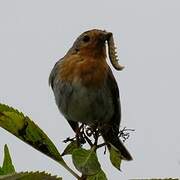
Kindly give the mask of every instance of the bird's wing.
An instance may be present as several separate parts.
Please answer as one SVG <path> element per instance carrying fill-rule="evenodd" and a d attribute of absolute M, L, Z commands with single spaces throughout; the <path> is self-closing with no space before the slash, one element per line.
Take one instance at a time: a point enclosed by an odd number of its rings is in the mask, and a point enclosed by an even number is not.
<path fill-rule="evenodd" d="M 114 106 L 114 113 L 112 117 L 111 122 L 113 124 L 113 128 L 114 132 L 118 134 L 119 132 L 120 123 L 121 119 L 121 109 L 120 102 L 119 91 L 117 83 L 110 68 L 109 69 L 109 70 L 107 78 L 107 84 L 109 89 L 110 89 L 113 102 Z"/>
<path fill-rule="evenodd" d="M 57 74 L 58 68 L 58 66 L 59 62 L 63 60 L 63 58 L 60 59 L 60 60 L 56 62 L 56 63 L 51 71 L 49 78 L 49 82 L 48 80 L 50 87 L 51 85 L 52 90 L 54 86 L 54 80 Z"/>
<path fill-rule="evenodd" d="M 110 90 L 112 99 L 113 100 L 114 108 L 114 113 L 110 121 L 109 128 L 107 129 L 102 129 L 101 132 L 102 136 L 106 142 L 111 144 L 117 148 L 121 154 L 122 158 L 125 160 L 132 160 L 132 157 L 126 148 L 121 141 L 118 136 L 119 132 L 119 129 L 121 117 L 121 111 L 119 95 L 119 91 L 116 80 L 115 79 L 110 68 L 109 69 L 109 70 L 107 78 L 107 85 Z M 107 147 L 110 148 L 110 146 Z"/>
<path fill-rule="evenodd" d="M 56 91 L 58 90 L 55 91 L 54 85 L 56 76 L 58 72 L 58 65 L 60 62 L 61 61 L 64 59 L 62 58 L 57 62 L 56 63 L 53 68 L 50 74 L 49 79 L 49 84 L 53 90 L 54 93 L 58 92 Z M 70 120 L 68 118 L 67 120 L 71 127 L 74 131 L 75 132 L 76 132 L 78 127 L 78 123 Z M 56 93 L 55 96 L 56 98 Z M 60 92 L 60 89 L 59 90 Z"/>

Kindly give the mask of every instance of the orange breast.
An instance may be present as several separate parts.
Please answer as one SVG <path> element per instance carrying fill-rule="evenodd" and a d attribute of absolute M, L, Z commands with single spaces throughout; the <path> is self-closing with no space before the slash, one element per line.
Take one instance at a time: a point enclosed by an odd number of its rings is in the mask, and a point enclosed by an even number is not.
<path fill-rule="evenodd" d="M 81 83 L 83 85 L 87 87 L 97 88 L 101 86 L 104 82 L 105 79 L 107 75 L 108 70 L 108 66 L 105 60 L 105 58 L 101 58 L 99 57 L 98 59 L 85 57 L 82 59 L 80 56 L 76 55 L 71 55 L 59 65 L 59 78 L 61 78 L 61 80 L 66 81 L 77 83 Z"/>

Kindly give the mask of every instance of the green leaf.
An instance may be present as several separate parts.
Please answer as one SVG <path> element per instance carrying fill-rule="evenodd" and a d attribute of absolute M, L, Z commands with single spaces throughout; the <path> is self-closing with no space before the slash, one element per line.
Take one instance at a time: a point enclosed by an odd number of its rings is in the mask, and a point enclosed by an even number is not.
<path fill-rule="evenodd" d="M 76 168 L 84 175 L 93 175 L 98 173 L 101 169 L 100 170 L 100 165 L 98 161 L 97 156 L 93 149 L 89 150 L 81 149 L 83 148 L 78 148 L 73 151 L 72 156 L 73 162 Z"/>
<path fill-rule="evenodd" d="M 72 141 L 71 143 L 67 145 L 63 153 L 61 154 L 63 155 L 67 155 L 72 154 L 74 150 L 78 148 L 78 146 L 77 141 Z"/>
<path fill-rule="evenodd" d="M 8 147 L 6 144 L 4 147 L 4 158 L 3 165 L 1 171 L 2 169 L 3 175 L 4 175 L 8 174 L 16 172 L 15 171 L 15 169 L 12 163 L 11 157 L 9 151 Z"/>
<path fill-rule="evenodd" d="M 97 174 L 90 176 L 87 177 L 87 180 L 107 180 L 107 178 L 105 174 L 101 169 Z"/>
<path fill-rule="evenodd" d="M 3 175 L 3 171 L 1 167 L 0 168 L 0 175 Z"/>
<path fill-rule="evenodd" d="M 61 180 L 63 179 L 55 176 L 51 176 L 51 175 L 44 172 L 22 172 L 20 173 L 16 173 L 3 176 L 0 176 L 0 180 L 33 180 L 31 179 L 38 180 Z"/>
<path fill-rule="evenodd" d="M 119 170 L 120 170 L 121 160 L 122 162 L 121 154 L 117 148 L 115 148 L 111 143 L 110 145 L 109 151 L 110 155 L 110 160 L 113 166 L 117 168 Z"/>
<path fill-rule="evenodd" d="M 23 141 L 27 143 L 39 151 L 45 154 L 58 162 L 62 165 L 64 166 L 66 165 L 60 154 L 55 146 L 45 133 L 32 121 L 29 117 L 25 116 L 17 110 L 7 106 L 8 105 L 0 104 L 0 126 L 8 131 Z"/>

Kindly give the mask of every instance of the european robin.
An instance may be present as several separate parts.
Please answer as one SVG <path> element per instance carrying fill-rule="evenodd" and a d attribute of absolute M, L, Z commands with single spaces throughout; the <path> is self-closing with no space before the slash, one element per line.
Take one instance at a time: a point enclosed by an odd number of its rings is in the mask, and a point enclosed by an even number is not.
<path fill-rule="evenodd" d="M 100 127 L 100 132 L 105 142 L 114 146 L 120 151 L 123 160 L 132 160 L 132 157 L 119 138 L 119 130 L 121 118 L 121 110 L 118 85 L 111 70 L 106 61 L 106 42 L 108 42 L 110 55 L 115 57 L 112 46 L 110 43 L 112 39 L 112 33 L 100 30 L 94 29 L 82 33 L 75 41 L 73 45 L 63 58 L 60 59 L 55 65 L 51 72 L 49 79 L 49 83 L 51 86 L 55 96 L 56 103 L 60 111 L 67 120 L 74 131 L 76 132 L 80 122 L 91 127 Z M 117 67 L 115 64 L 115 68 L 120 70 L 122 66 Z M 112 57 L 110 57 L 111 61 Z"/>

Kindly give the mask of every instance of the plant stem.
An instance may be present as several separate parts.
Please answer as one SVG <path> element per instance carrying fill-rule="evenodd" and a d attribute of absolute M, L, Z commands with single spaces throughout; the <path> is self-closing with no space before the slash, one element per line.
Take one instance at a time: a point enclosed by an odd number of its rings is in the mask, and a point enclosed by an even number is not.
<path fill-rule="evenodd" d="M 68 171 L 75 177 L 78 179 L 80 179 L 80 176 L 73 171 L 64 161 L 63 165 L 61 162 L 60 164 Z"/>

